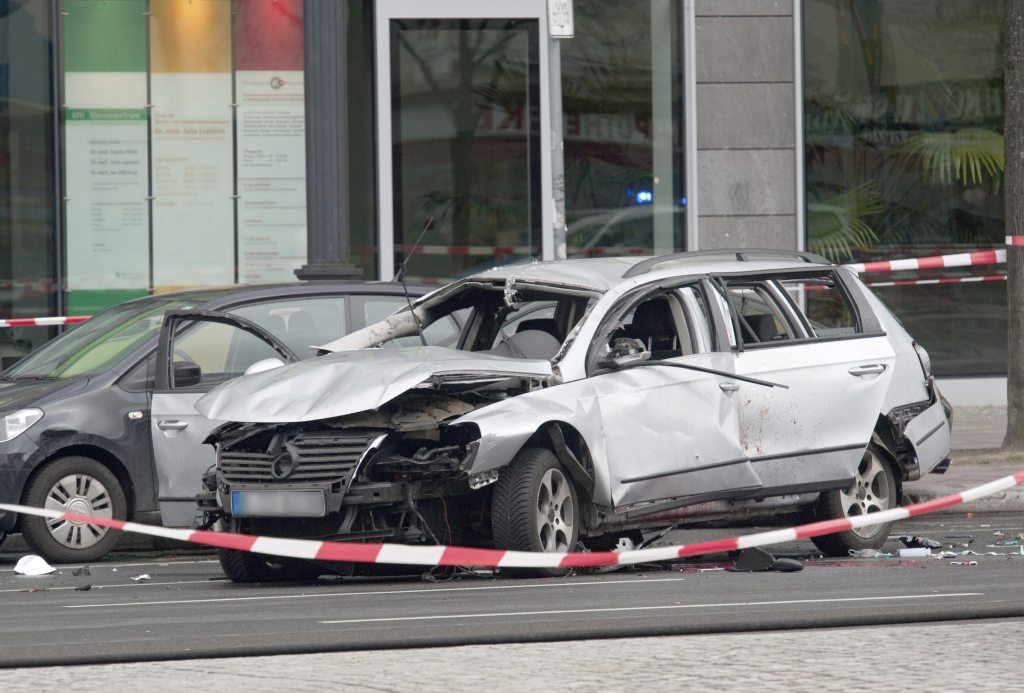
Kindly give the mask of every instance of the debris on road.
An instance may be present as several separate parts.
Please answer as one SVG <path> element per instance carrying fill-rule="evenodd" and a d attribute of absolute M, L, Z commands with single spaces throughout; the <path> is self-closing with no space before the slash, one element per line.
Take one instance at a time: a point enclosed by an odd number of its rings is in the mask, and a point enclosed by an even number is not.
<path fill-rule="evenodd" d="M 969 561 L 951 561 L 950 563 L 951 565 L 970 566 L 977 566 L 978 562 L 974 560 Z"/>
<path fill-rule="evenodd" d="M 898 538 L 907 548 L 917 548 L 938 549 L 942 547 L 942 543 L 929 538 L 917 536 L 905 535 Z"/>
<path fill-rule="evenodd" d="M 919 547 L 901 548 L 898 554 L 900 558 L 925 557 L 929 557 L 932 555 L 930 549 L 926 547 L 920 546 Z"/>
<path fill-rule="evenodd" d="M 75 587 L 75 591 L 89 591 L 92 589 L 92 585 L 89 583 L 84 583 L 86 584 L 79 585 Z"/>
<path fill-rule="evenodd" d="M 733 566 L 726 569 L 732 572 L 762 572 L 766 571 L 787 572 L 797 572 L 803 570 L 804 566 L 800 561 L 790 558 L 776 558 L 768 552 L 758 548 L 749 548 L 740 552 Z"/>
<path fill-rule="evenodd" d="M 890 558 L 894 556 L 894 554 L 883 552 L 877 549 L 866 548 L 868 549 L 850 549 L 848 554 L 852 557 L 861 558 Z"/>
<path fill-rule="evenodd" d="M 56 572 L 55 568 L 51 566 L 43 559 L 39 555 L 25 555 L 19 559 L 14 569 L 16 574 L 28 576 L 40 576 Z"/>
<path fill-rule="evenodd" d="M 72 573 L 73 576 L 87 576 L 92 575 L 88 565 L 75 569 Z"/>
<path fill-rule="evenodd" d="M 131 576 L 130 579 L 135 582 L 143 582 L 150 581 L 151 579 L 150 575 L 146 573 L 134 576 Z"/>

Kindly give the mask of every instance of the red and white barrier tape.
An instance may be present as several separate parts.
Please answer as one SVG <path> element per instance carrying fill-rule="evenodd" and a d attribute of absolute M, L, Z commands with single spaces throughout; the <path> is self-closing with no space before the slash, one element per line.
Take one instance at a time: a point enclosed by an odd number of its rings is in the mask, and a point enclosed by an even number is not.
<path fill-rule="evenodd" d="M 966 283 L 1001 281 L 1007 281 L 1007 275 L 989 275 L 987 276 L 982 276 L 951 278 L 921 279 L 880 282 L 866 282 L 866 286 L 873 287 L 915 286 L 922 285 Z"/>
<path fill-rule="evenodd" d="M 81 323 L 89 319 L 92 316 L 56 316 L 52 317 L 24 318 L 0 319 L 0 327 L 25 327 L 48 326 L 72 325 Z"/>
<path fill-rule="evenodd" d="M 851 263 L 844 266 L 858 273 L 884 272 L 974 266 L 1006 263 L 1006 249 L 993 250 L 924 257 L 862 263 Z"/>
<path fill-rule="evenodd" d="M 1024 470 L 949 496 L 885 511 L 843 519 L 829 520 L 737 537 L 688 544 L 628 551 L 554 554 L 449 546 L 418 546 L 398 544 L 331 542 L 258 536 L 218 532 L 166 528 L 18 505 L 0 503 L 0 510 L 110 528 L 198 544 L 297 559 L 433 566 L 471 566 L 513 568 L 557 568 L 592 567 L 652 562 L 763 546 L 835 533 L 910 518 L 972 501 L 1024 483 Z"/>
<path fill-rule="evenodd" d="M 990 265 L 1006 263 L 1006 253 L 1005 249 L 914 258 L 849 264 L 843 266 L 861 274 L 868 273 Z M 526 247 L 456 246 L 416 246 L 416 252 L 431 255 L 492 255 L 498 258 L 514 255 L 530 255 L 535 249 Z M 51 317 L 0 319 L 0 327 L 24 327 L 74 325 L 85 321 L 92 316 L 56 316 Z M 981 277 L 927 279 L 868 283 L 869 286 L 881 287 L 998 281 L 1007 279 L 1002 274 Z M 637 247 L 614 249 L 618 252 L 632 255 L 649 253 L 652 249 Z M 1024 245 L 1024 236 L 1006 236 L 1006 245 Z M 606 248 L 589 248 L 580 251 L 589 256 L 604 255 Z M 423 283 L 441 283 L 440 280 L 422 277 L 416 279 Z M 413 246 L 398 246 L 405 252 L 410 253 L 414 250 Z"/>
<path fill-rule="evenodd" d="M 1005 236 L 1005 245 L 1010 246 L 1024 246 L 1024 235 L 1016 235 L 1012 236 Z"/>

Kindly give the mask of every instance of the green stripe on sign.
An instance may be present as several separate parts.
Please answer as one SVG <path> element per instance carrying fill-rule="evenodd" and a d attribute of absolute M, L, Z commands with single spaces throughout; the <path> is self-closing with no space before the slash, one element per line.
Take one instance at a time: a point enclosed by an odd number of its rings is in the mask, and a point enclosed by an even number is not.
<path fill-rule="evenodd" d="M 147 109 L 82 109 L 70 108 L 65 111 L 65 117 L 66 121 L 146 121 L 148 114 Z"/>
<path fill-rule="evenodd" d="M 148 19 L 146 0 L 66 0 L 63 4 L 64 24 L 65 72 L 144 72 L 147 68 L 146 23 Z"/>
<path fill-rule="evenodd" d="M 149 295 L 149 291 L 145 289 L 121 289 L 119 290 L 72 290 L 67 292 L 67 314 L 72 315 L 93 315 L 112 306 L 131 299 Z"/>

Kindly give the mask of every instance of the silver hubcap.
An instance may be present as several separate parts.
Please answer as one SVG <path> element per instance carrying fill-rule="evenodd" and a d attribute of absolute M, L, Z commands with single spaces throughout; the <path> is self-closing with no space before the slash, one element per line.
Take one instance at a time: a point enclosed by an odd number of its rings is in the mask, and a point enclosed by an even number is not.
<path fill-rule="evenodd" d="M 844 516 L 850 517 L 879 512 L 891 509 L 894 497 L 894 491 L 883 463 L 870 449 L 864 455 L 852 485 L 846 490 L 840 493 Z M 858 536 L 869 538 L 878 532 L 878 526 L 851 529 Z"/>
<path fill-rule="evenodd" d="M 541 547 L 543 552 L 569 552 L 571 538 L 574 533 L 574 507 L 569 484 L 560 470 L 550 469 L 544 475 L 541 480 L 536 507 L 536 524 Z"/>
<path fill-rule="evenodd" d="M 88 475 L 75 474 L 63 477 L 50 488 L 45 501 L 45 508 L 62 512 L 68 512 L 112 520 L 113 514 L 112 502 L 108 491 L 100 481 Z M 63 546 L 74 549 L 83 549 L 93 546 L 105 536 L 108 530 L 101 527 L 60 519 L 47 519 L 47 528 L 53 538 Z"/>

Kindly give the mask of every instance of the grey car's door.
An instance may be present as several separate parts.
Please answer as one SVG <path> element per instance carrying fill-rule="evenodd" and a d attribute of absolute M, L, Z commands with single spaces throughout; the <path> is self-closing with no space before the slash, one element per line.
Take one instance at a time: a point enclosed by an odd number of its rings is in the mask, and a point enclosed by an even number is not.
<path fill-rule="evenodd" d="M 272 365 L 271 358 L 283 363 L 299 360 L 291 350 L 267 331 L 245 318 L 221 313 L 181 311 L 167 314 L 162 327 L 156 359 L 156 380 L 151 405 L 151 429 L 158 484 L 158 498 L 164 526 L 186 527 L 193 525 L 196 515 L 195 497 L 202 489 L 202 474 L 216 462 L 212 447 L 201 443 L 219 423 L 202 416 L 193 407 L 197 399 L 217 385 L 242 375 L 255 364 Z"/>

